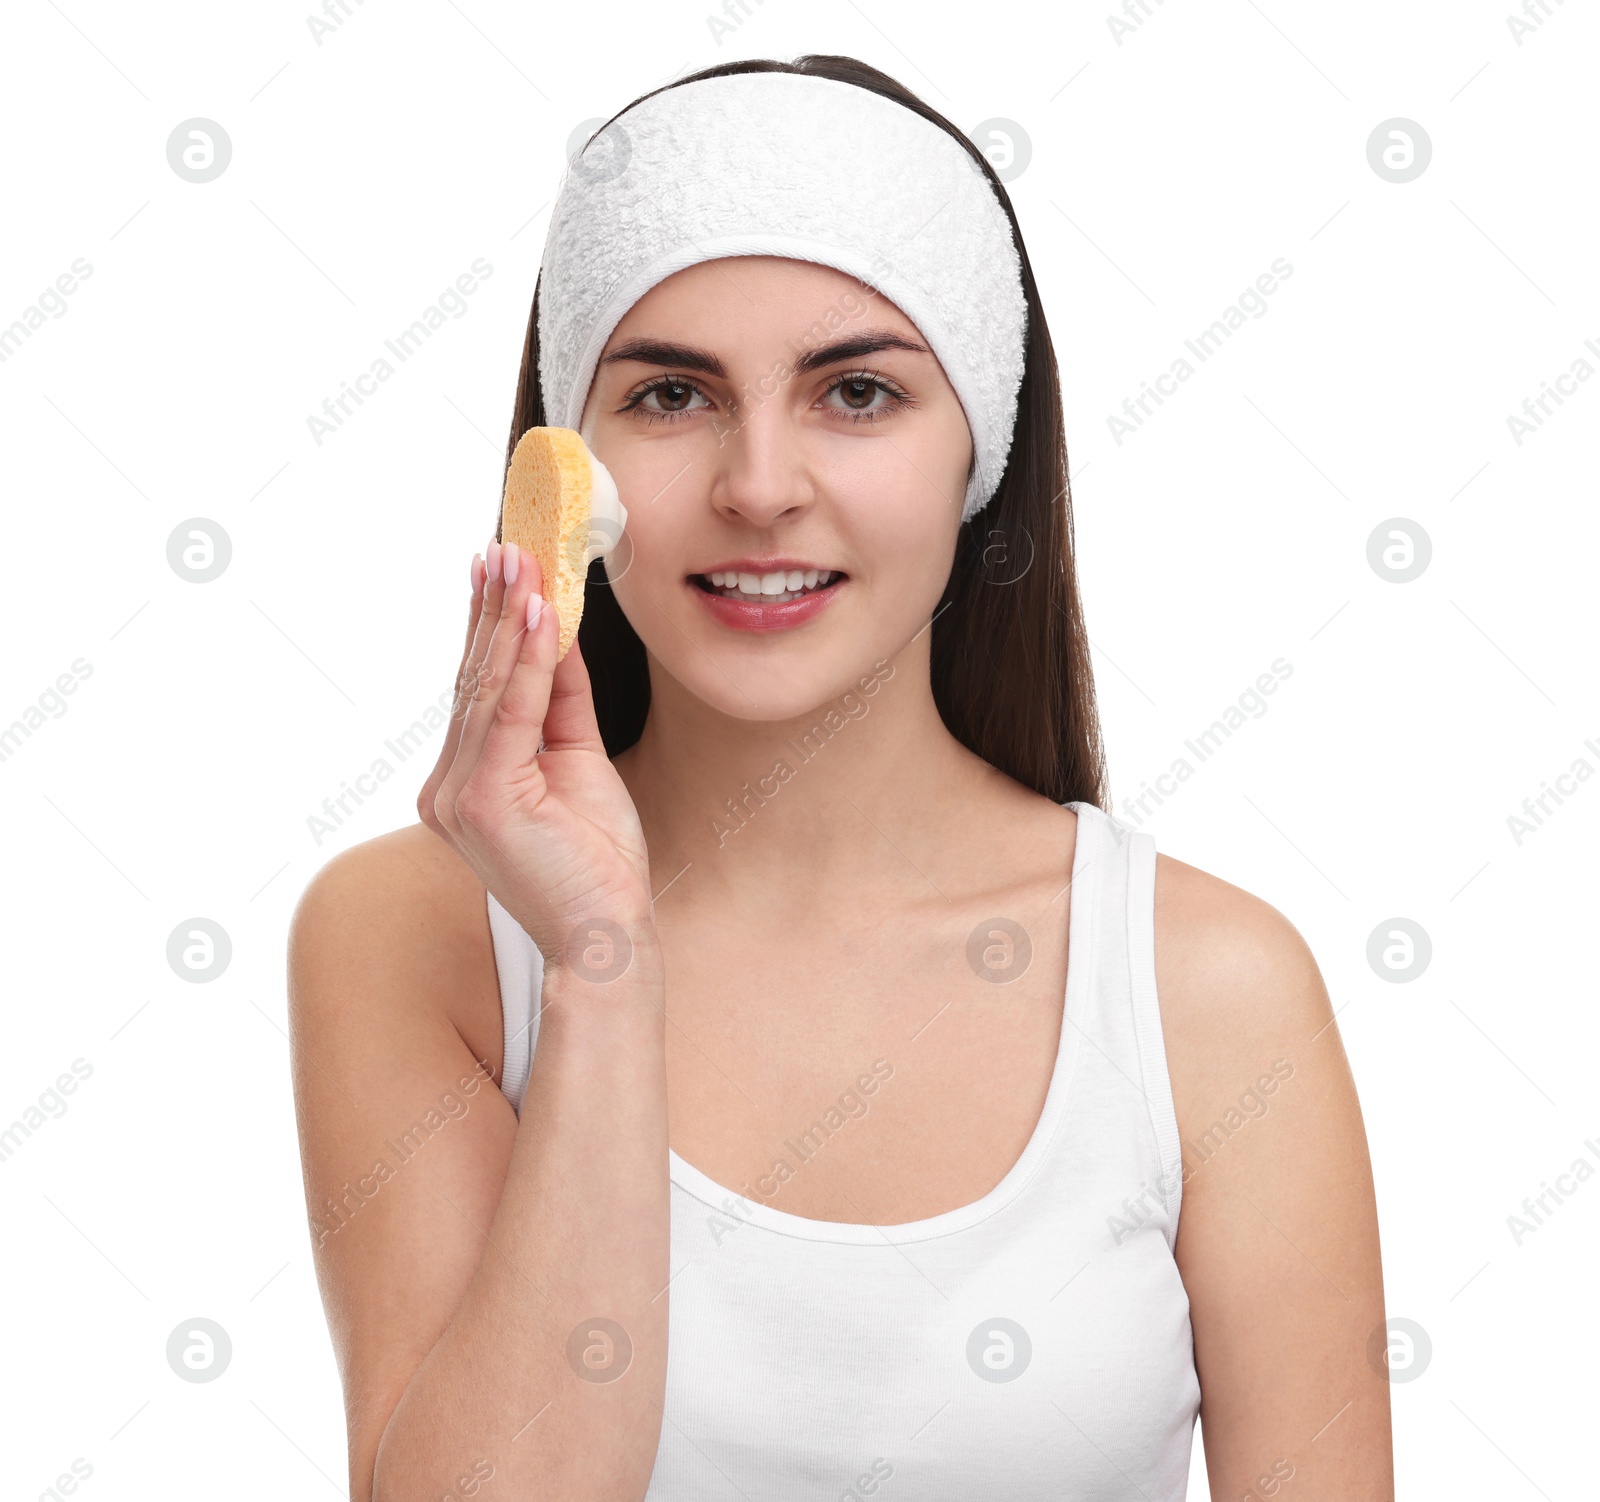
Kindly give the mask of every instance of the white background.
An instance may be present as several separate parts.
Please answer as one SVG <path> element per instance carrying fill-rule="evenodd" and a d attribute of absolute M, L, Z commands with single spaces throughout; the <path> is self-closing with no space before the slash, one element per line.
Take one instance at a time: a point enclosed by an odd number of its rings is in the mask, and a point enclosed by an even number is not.
<path fill-rule="evenodd" d="M 305 882 L 336 851 L 411 821 L 429 750 L 319 842 L 307 821 L 452 684 L 464 630 L 470 556 L 491 537 L 516 369 L 549 209 L 574 131 L 682 72 L 731 57 L 850 53 L 892 73 L 963 128 L 1015 121 L 1031 155 L 1010 185 L 1063 366 L 1079 560 L 1118 810 L 1159 772 L 1281 656 L 1293 669 L 1274 697 L 1145 823 L 1162 849 L 1267 899 L 1305 933 L 1329 983 L 1365 1110 L 1380 1203 L 1389 1312 L 1427 1330 L 1430 1365 L 1392 1390 L 1401 1494 L 1506 1499 L 1593 1496 L 1596 1181 L 1588 1180 L 1518 1245 L 1507 1219 L 1577 1158 L 1600 1159 L 1593 946 L 1599 779 L 1588 780 L 1519 844 L 1506 820 L 1579 758 L 1600 769 L 1594 638 L 1596 379 L 1517 444 L 1506 419 L 1600 341 L 1595 262 L 1595 8 L 1566 3 L 1517 41 L 1503 4 L 1171 0 L 1118 40 L 1098 4 L 915 10 L 863 0 L 818 7 L 766 0 L 719 40 L 696 4 L 534 8 L 493 0 L 368 0 L 318 43 L 299 6 L 17 0 L 5 8 L 0 327 L 81 257 L 93 272 L 0 366 L 5 511 L 0 727 L 24 715 L 79 658 L 93 670 L 0 765 L 6 844 L 7 1047 L 0 1051 L 0 1129 L 81 1058 L 93 1074 L 0 1165 L 5 1226 L 5 1493 L 33 1499 L 79 1458 L 91 1497 L 343 1495 L 343 1406 L 309 1254 L 285 1037 L 285 925 Z M 466 308 L 319 447 L 305 421 L 480 256 L 494 268 Z M 1106 422 L 1279 257 L 1294 273 L 1215 357 L 1119 446 Z M 164 1358 L 169 1331 L 199 1315 L 227 1329 L 234 1356 L 219 1381 L 180 1382 Z M 166 962 L 167 936 L 198 915 L 227 930 L 233 961 L 211 984 L 187 983 Z M 221 177 L 195 185 L 168 167 L 167 137 L 191 116 L 221 123 L 234 152 Z M 1434 151 L 1421 177 L 1393 184 L 1368 165 L 1367 137 L 1392 116 L 1421 123 Z M 1397 915 L 1422 926 L 1434 951 L 1424 974 L 1396 985 L 1368 966 L 1368 935 Z M 187 582 L 167 562 L 168 536 L 193 517 L 226 531 L 232 563 L 212 584 Z M 1426 531 L 1433 558 L 1418 579 L 1395 584 L 1367 563 L 1368 535 L 1391 517 Z M 1207 1496 L 1198 1445 L 1191 1497 Z"/>

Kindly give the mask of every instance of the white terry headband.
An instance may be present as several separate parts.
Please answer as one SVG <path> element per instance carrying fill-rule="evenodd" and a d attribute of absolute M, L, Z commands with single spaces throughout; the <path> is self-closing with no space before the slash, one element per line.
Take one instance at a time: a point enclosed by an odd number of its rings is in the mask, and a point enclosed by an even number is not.
<path fill-rule="evenodd" d="M 579 428 L 600 353 L 627 310 L 651 287 L 686 266 L 726 256 L 773 255 L 817 262 L 850 274 L 887 296 L 917 326 L 939 361 L 965 412 L 975 452 L 961 520 L 965 521 L 991 499 L 1006 466 L 1023 369 L 1027 311 L 1010 223 L 983 171 L 955 138 L 913 111 L 864 87 L 812 75 L 762 71 L 713 77 L 663 89 L 617 117 L 570 163 L 553 210 L 540 271 L 539 376 L 549 425 Z"/>

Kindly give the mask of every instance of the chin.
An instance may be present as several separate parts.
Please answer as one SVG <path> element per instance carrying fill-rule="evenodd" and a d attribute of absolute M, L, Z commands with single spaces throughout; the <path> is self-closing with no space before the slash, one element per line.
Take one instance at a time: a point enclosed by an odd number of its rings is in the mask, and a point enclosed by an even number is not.
<path fill-rule="evenodd" d="M 779 726 L 822 711 L 828 703 L 856 681 L 854 664 L 836 660 L 831 652 L 826 660 L 818 660 L 813 654 L 796 652 L 739 660 L 725 654 L 713 655 L 712 664 L 700 657 L 698 667 L 683 664 L 690 676 L 679 680 L 688 691 L 718 713 L 752 725 L 767 724 Z"/>

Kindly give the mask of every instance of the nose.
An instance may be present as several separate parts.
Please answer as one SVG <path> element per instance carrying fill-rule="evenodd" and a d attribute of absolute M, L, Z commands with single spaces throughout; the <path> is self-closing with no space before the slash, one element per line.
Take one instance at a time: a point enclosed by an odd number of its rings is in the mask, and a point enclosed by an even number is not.
<path fill-rule="evenodd" d="M 801 513 L 816 500 L 816 484 L 804 431 L 781 394 L 762 403 L 758 397 L 723 428 L 711 461 L 713 468 L 710 502 L 726 516 L 741 518 L 760 528 Z"/>

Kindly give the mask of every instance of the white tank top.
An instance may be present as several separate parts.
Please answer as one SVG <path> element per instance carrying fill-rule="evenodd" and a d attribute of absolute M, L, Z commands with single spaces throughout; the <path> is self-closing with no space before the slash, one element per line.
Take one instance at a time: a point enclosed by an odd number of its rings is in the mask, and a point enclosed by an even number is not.
<path fill-rule="evenodd" d="M 977 1202 L 918 1221 L 880 1226 L 811 1220 L 733 1192 L 670 1152 L 670 1305 L 664 1424 L 646 1502 L 886 1497 L 887 1502 L 963 1502 L 997 1496 L 1012 1502 L 1184 1502 L 1199 1397 L 1188 1302 L 1174 1259 L 1183 1168 L 1155 987 L 1153 943 L 1154 839 L 1077 800 L 1078 830 L 1071 891 L 1064 1021 L 1043 1112 L 1023 1153 L 999 1184 Z M 543 956 L 491 893 L 487 900 L 505 1018 L 504 1092 L 519 1113 L 537 1035 Z M 827 1111 L 783 1147 L 791 1168 L 851 1121 L 851 1109 Z M 951 1100 L 952 1113 L 982 1110 L 971 1100 Z M 866 1077 L 858 1095 L 882 1088 L 882 1077 Z"/>

